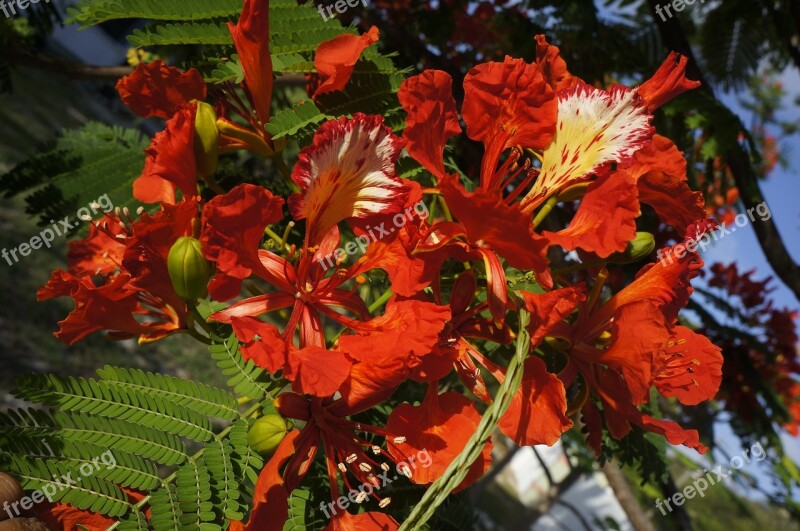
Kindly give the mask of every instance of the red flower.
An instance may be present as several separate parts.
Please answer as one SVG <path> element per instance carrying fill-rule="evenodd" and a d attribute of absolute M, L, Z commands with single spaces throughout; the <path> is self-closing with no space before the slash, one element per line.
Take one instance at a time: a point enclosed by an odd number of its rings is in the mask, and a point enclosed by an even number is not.
<path fill-rule="evenodd" d="M 177 203 L 176 190 L 180 190 L 187 199 L 197 195 L 197 172 L 194 152 L 196 104 L 183 106 L 166 124 L 166 128 L 155 135 L 150 147 L 146 151 L 147 157 L 142 175 L 133 182 L 133 194 L 136 199 L 144 203 Z"/>
<path fill-rule="evenodd" d="M 295 430 L 286 437 L 262 471 L 256 486 L 253 511 L 247 525 L 234 524 L 234 529 L 280 530 L 287 517 L 287 500 L 290 493 L 300 485 L 318 451 L 324 452 L 332 503 L 327 505 L 323 502 L 321 508 L 332 520 L 330 529 L 347 529 L 346 525 L 364 525 L 360 529 L 393 529 L 397 524 L 389 516 L 373 513 L 355 519 L 341 514 L 335 503 L 340 497 L 339 476 L 348 490 L 359 494 L 359 504 L 371 496 L 386 506 L 392 500 L 380 496 L 380 488 L 385 484 L 378 477 L 390 470 L 389 462 L 396 464 L 396 471 L 419 483 L 431 483 L 441 472 L 443 463 L 448 463 L 460 450 L 476 425 L 479 417 L 465 398 L 451 394 L 426 400 L 427 414 L 422 432 L 417 425 L 409 428 L 403 415 L 395 415 L 389 422 L 397 425 L 398 432 L 390 426 L 384 428 L 350 420 L 349 416 L 373 407 L 388 396 L 384 388 L 374 381 L 403 381 L 411 369 L 415 357 L 409 356 L 417 347 L 393 349 L 391 338 L 398 337 L 390 318 L 377 318 L 371 326 L 372 331 L 367 338 L 358 336 L 349 346 L 357 349 L 363 359 L 354 364 L 353 369 L 363 365 L 366 378 L 352 377 L 342 389 L 340 399 L 306 398 L 291 392 L 280 395 L 276 401 L 277 410 L 285 417 L 299 420 L 306 423 L 301 431 Z M 415 311 L 391 310 L 395 316 L 402 315 L 408 324 L 403 326 L 406 336 L 417 334 L 407 328 L 413 322 L 420 327 L 433 329 L 418 346 L 419 352 L 430 351 L 447 316 L 445 311 L 438 325 L 414 319 Z M 388 452 L 373 441 L 375 437 L 383 437 L 389 446 Z M 489 458 L 490 446 L 479 465 L 485 471 Z M 416 459 L 424 450 L 427 460 Z M 364 351 L 363 341 L 369 341 L 369 348 Z M 428 446 L 418 451 L 420 441 Z M 408 412 L 401 406 L 394 411 Z M 425 441 L 416 439 L 419 434 Z"/>
<path fill-rule="evenodd" d="M 237 24 L 227 23 L 234 42 L 244 74 L 244 86 L 256 111 L 260 123 L 265 124 L 270 120 L 270 109 L 273 87 L 273 70 L 269 44 L 269 0 L 245 0 L 241 15 Z"/>
<path fill-rule="evenodd" d="M 366 34 L 361 35 L 343 34 L 322 43 L 317 47 L 314 63 L 315 68 L 322 79 L 321 83 L 313 94 L 314 99 L 325 93 L 343 90 L 347 84 L 358 60 L 365 49 L 378 41 L 380 31 L 373 25 Z"/>
<path fill-rule="evenodd" d="M 197 202 L 185 201 L 175 205 L 164 204 L 161 211 L 154 215 L 145 214 L 132 223 L 125 213 L 121 216 L 107 214 L 102 222 L 97 222 L 87 238 L 70 246 L 70 271 L 55 270 L 48 283 L 39 290 L 37 299 L 42 300 L 68 295 L 75 301 L 75 309 L 60 324 L 61 329 L 54 335 L 68 344 L 73 344 L 92 332 L 104 330 L 117 339 L 138 337 L 140 342 L 156 341 L 186 327 L 186 303 L 176 294 L 169 277 L 166 262 L 170 248 L 179 237 L 191 234 L 193 221 L 197 215 Z"/>
<path fill-rule="evenodd" d="M 206 87 L 202 76 L 199 71 L 193 68 L 185 72 L 165 64 L 162 60 L 158 59 L 148 64 L 140 63 L 131 75 L 121 78 L 117 83 L 116 88 L 120 95 L 121 99 L 135 114 L 147 118 L 152 117 L 169 118 L 183 106 L 194 100 L 204 100 L 206 96 Z"/>
<path fill-rule="evenodd" d="M 651 142 L 634 155 L 633 164 L 625 171 L 635 178 L 640 201 L 650 205 L 663 222 L 674 227 L 679 234 L 684 234 L 689 226 L 698 220 L 706 218 L 705 203 L 702 192 L 692 191 L 687 182 L 685 158 L 671 140 L 659 135 L 654 135 Z"/>
<path fill-rule="evenodd" d="M 675 396 L 688 405 L 713 398 L 720 385 L 722 360 L 720 349 L 690 330 L 676 325 L 679 310 L 686 305 L 692 290 L 690 281 L 703 265 L 696 253 L 690 253 L 672 263 L 650 264 L 641 270 L 635 281 L 597 308 L 583 306 L 571 332 L 564 330 L 559 335 L 569 341 L 569 363 L 560 376 L 567 385 L 571 384 L 577 372 L 581 373 L 587 386 L 596 393 L 604 404 L 606 423 L 613 437 L 620 438 L 628 432 L 631 422 L 649 430 L 664 434 L 672 444 L 686 444 L 702 452 L 706 449 L 700 443 L 696 432 L 683 430 L 675 424 L 643 415 L 635 406 L 648 402 L 650 389 L 654 385 L 667 396 Z M 590 445 L 599 452 L 599 417 L 595 418 L 594 404 L 587 400 L 584 410 L 588 424 L 597 422 L 595 427 L 590 426 Z"/>
<path fill-rule="evenodd" d="M 499 329 L 489 320 L 477 316 L 486 309 L 486 303 L 469 308 L 477 287 L 474 276 L 468 272 L 460 275 L 453 288 L 450 304 L 453 316 L 444 332 L 437 348 L 440 358 L 446 361 L 455 359 L 455 368 L 464 385 L 486 403 L 492 402 L 475 362 L 484 366 L 501 384 L 505 379 L 505 369 L 490 360 L 469 342 L 469 338 L 488 339 L 502 344 L 510 342 L 510 332 L 505 328 Z M 556 376 L 548 372 L 543 361 L 535 356 L 526 360 L 522 385 L 515 395 L 509 408 L 499 424 L 501 430 L 519 445 L 554 444 L 563 432 L 572 426 L 571 420 L 565 415 L 567 406 L 564 386 Z M 526 307 L 531 313 L 531 349 L 536 348 L 543 339 L 559 326 L 563 325 L 563 319 L 571 313 L 581 299 L 580 291 L 563 289 L 540 295 L 522 292 Z M 440 379 L 448 371 L 441 371 L 433 376 Z M 452 350 L 454 355 L 448 355 L 447 350 Z"/>

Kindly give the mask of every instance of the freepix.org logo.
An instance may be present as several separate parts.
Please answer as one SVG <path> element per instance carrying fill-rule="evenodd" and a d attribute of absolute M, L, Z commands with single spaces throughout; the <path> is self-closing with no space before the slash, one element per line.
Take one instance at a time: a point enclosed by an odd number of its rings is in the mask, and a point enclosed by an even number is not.
<path fill-rule="evenodd" d="M 16 10 L 25 10 L 32 4 L 38 4 L 41 0 L 0 0 L 0 12 L 1 10 L 7 19 L 18 14 Z M 51 0 L 43 0 L 44 2 L 49 4 Z"/>

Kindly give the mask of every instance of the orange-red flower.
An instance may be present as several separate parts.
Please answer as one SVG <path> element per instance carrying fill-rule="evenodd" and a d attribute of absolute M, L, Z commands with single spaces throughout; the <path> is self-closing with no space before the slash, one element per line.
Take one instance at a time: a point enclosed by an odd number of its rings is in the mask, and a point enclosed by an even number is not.
<path fill-rule="evenodd" d="M 165 64 L 162 60 L 158 59 L 150 63 L 140 63 L 131 75 L 121 78 L 117 83 L 116 88 L 120 95 L 122 101 L 136 114 L 146 118 L 150 117 L 169 118 L 183 106 L 194 100 L 204 100 L 206 96 L 206 87 L 200 72 L 193 68 L 185 72 Z"/>
<path fill-rule="evenodd" d="M 67 295 L 75 301 L 75 309 L 61 322 L 56 337 L 69 344 L 73 344 L 92 332 L 106 330 L 113 338 L 138 338 L 142 342 L 158 340 L 186 327 L 186 303 L 175 293 L 167 269 L 167 258 L 170 248 L 179 237 L 192 234 L 193 221 L 197 215 L 197 202 L 192 200 L 173 205 L 164 204 L 161 211 L 154 215 L 145 214 L 133 222 L 125 215 L 108 214 L 96 224 L 84 240 L 70 246 L 69 271 L 55 270 L 47 284 L 40 289 L 37 295 L 40 301 Z"/>
<path fill-rule="evenodd" d="M 392 501 L 379 493 L 384 483 L 379 478 L 389 470 L 389 463 L 396 463 L 398 472 L 421 484 L 431 483 L 458 453 L 477 424 L 479 416 L 467 399 L 449 394 L 439 398 L 433 385 L 424 404 L 427 412 L 422 428 L 408 425 L 406 405 L 394 410 L 400 412 L 390 418 L 386 428 L 354 421 L 347 418 L 381 403 L 420 363 L 420 358 L 430 353 L 449 314 L 446 308 L 419 301 L 398 301 L 388 305 L 386 316 L 376 318 L 365 324 L 358 334 L 341 338 L 340 347 L 353 362 L 348 379 L 341 387 L 341 397 L 336 399 L 318 397 L 306 398 L 291 392 L 280 395 L 276 401 L 277 410 L 285 417 L 304 421 L 304 427 L 289 434 L 262 471 L 256 487 L 253 512 L 246 526 L 236 524 L 235 529 L 281 530 L 287 515 L 287 499 L 291 491 L 299 486 L 319 450 L 324 452 L 332 501 L 340 498 L 339 477 L 348 490 L 356 492 L 368 485 L 374 486 L 360 498 L 363 503 L 370 496 L 381 502 L 382 507 Z M 393 519 L 377 513 L 357 519 L 360 529 L 384 529 L 384 525 L 397 526 Z M 331 529 L 345 529 L 354 522 L 331 504 L 326 513 L 332 518 Z M 412 465 L 409 457 L 419 453 L 420 443 L 430 458 L 429 466 Z M 475 466 L 482 471 L 487 467 L 491 448 L 487 446 L 483 459 Z M 337 361 L 330 360 L 317 370 L 330 371 Z M 383 438 L 388 445 L 388 450 L 376 445 L 375 437 Z"/>
<path fill-rule="evenodd" d="M 684 404 L 694 404 L 713 398 L 720 386 L 722 359 L 720 349 L 698 334 L 677 324 L 678 313 L 687 303 L 692 290 L 690 281 L 702 266 L 702 261 L 694 252 L 670 263 L 650 264 L 642 269 L 634 282 L 596 308 L 586 305 L 581 306 L 578 318 L 571 328 L 554 334 L 568 341 L 569 363 L 560 376 L 570 386 L 578 372 L 582 375 L 585 385 L 595 392 L 604 405 L 605 419 L 612 436 L 619 439 L 628 432 L 631 423 L 665 435 L 672 444 L 686 444 L 701 451 L 706 451 L 695 432 L 687 431 L 668 421 L 654 419 L 638 411 L 635 406 L 648 402 L 650 389 L 653 385 L 666 396 L 675 396 Z M 599 452 L 599 418 L 592 401 L 588 399 L 583 410 L 590 424 L 590 444 Z"/>

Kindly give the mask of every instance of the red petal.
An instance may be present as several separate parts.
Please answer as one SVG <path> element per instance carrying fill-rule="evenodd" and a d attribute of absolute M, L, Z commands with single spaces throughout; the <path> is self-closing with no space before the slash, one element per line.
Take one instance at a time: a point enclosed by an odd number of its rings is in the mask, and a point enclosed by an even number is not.
<path fill-rule="evenodd" d="M 574 311 L 578 304 L 586 299 L 581 285 L 539 294 L 523 291 L 517 292 L 522 296 L 526 308 L 531 315 L 529 327 L 531 335 L 531 347 L 536 348 L 543 339 L 555 327 Z"/>
<path fill-rule="evenodd" d="M 99 230 L 95 224 L 90 224 L 87 236 L 83 239 L 70 241 L 68 245 L 67 264 L 70 272 L 77 275 L 97 276 L 110 274 L 117 270 L 122 260 L 126 248 L 124 243 L 114 236 L 125 232 L 119 224 L 119 218 L 113 215 L 106 214 L 99 222 L 108 222 L 107 230 Z"/>
<path fill-rule="evenodd" d="M 414 363 L 415 359 L 427 355 L 438 341 L 440 332 L 451 316 L 449 307 L 412 299 L 393 299 L 388 303 L 384 314 L 363 324 L 358 335 L 344 335 L 339 340 L 342 349 L 361 362 L 374 358 L 393 355 L 402 357 L 410 364 Z"/>
<path fill-rule="evenodd" d="M 237 24 L 227 23 L 237 50 L 244 74 L 244 84 L 253 100 L 254 106 L 259 118 L 262 123 L 268 123 L 270 116 L 270 108 L 273 86 L 273 70 L 271 56 L 269 48 L 269 0 L 245 0 L 241 15 Z"/>
<path fill-rule="evenodd" d="M 240 341 L 242 354 L 245 361 L 253 360 L 256 365 L 265 369 L 272 374 L 285 368 L 287 360 L 287 346 L 276 327 L 253 317 L 233 317 L 230 321 L 237 339 Z"/>
<path fill-rule="evenodd" d="M 319 95 L 330 92 L 343 90 L 347 84 L 358 60 L 365 49 L 378 41 L 379 31 L 377 27 L 372 26 L 367 33 L 359 36 L 350 34 L 340 35 L 320 44 L 316 51 L 314 65 L 322 81 L 313 96 L 315 100 Z"/>
<path fill-rule="evenodd" d="M 677 248 L 680 244 L 658 252 L 659 257 L 664 257 L 657 262 L 645 265 L 639 272 L 635 280 L 615 295 L 591 316 L 592 323 L 609 320 L 616 309 L 628 304 L 642 300 L 651 300 L 658 304 L 667 318 L 668 324 L 672 324 L 677 318 L 678 312 L 685 307 L 692 292 L 691 279 L 695 277 L 703 266 L 703 262 L 697 254 L 693 252 L 684 253 L 682 258 L 678 258 Z"/>
<path fill-rule="evenodd" d="M 145 118 L 153 117 L 168 118 L 174 114 L 180 107 L 194 100 L 204 100 L 206 96 L 206 87 L 202 76 L 198 70 L 192 68 L 185 72 L 167 65 L 162 60 L 158 59 L 148 64 L 140 63 L 132 74 L 122 78 L 117 82 L 116 87 L 124 104 L 130 108 L 134 113 Z"/>
<path fill-rule="evenodd" d="M 388 450 L 398 463 L 398 469 L 404 468 L 402 462 L 407 464 L 411 474 L 410 480 L 417 484 L 429 484 L 441 476 L 450 464 L 461 452 L 479 424 L 481 416 L 469 399 L 456 392 L 449 392 L 438 396 L 434 385 L 430 389 L 422 403 L 418 406 L 402 404 L 394 409 L 387 420 L 387 430 L 406 439 L 401 443 L 389 438 L 387 442 Z M 465 488 L 483 475 L 490 467 L 492 442 L 487 441 L 480 456 L 470 468 L 469 473 L 454 492 Z"/>
<path fill-rule="evenodd" d="M 391 394 L 400 383 L 409 377 L 413 370 L 420 366 L 424 358 L 432 353 L 446 322 L 450 319 L 450 312 L 448 307 L 411 299 L 403 300 L 392 299 L 388 304 L 384 315 L 373 319 L 364 324 L 358 335 L 346 335 L 339 339 L 340 349 L 359 362 L 353 365 L 351 372 L 342 389 L 343 403 L 355 410 L 359 410 L 372 403 Z"/>
<path fill-rule="evenodd" d="M 237 302 L 225 309 L 215 313 L 210 318 L 214 320 L 225 323 L 231 322 L 234 318 L 250 316 L 256 316 L 280 309 L 291 307 L 295 304 L 296 298 L 289 293 L 283 292 L 276 292 L 263 295 L 254 296 Z"/>
<path fill-rule="evenodd" d="M 716 394 L 721 383 L 723 359 L 721 349 L 710 342 L 708 338 L 685 327 L 679 326 L 674 328 L 670 342 L 670 347 L 659 352 L 654 367 L 655 385 L 664 396 L 675 397 L 684 405 L 695 405 L 707 400 L 711 400 Z"/>
<path fill-rule="evenodd" d="M 646 300 L 625 305 L 616 312 L 611 331 L 613 342 L 609 349 L 601 355 L 599 361 L 622 372 L 633 405 L 640 405 L 649 402 L 649 392 L 652 385 L 652 369 L 654 355 L 666 346 L 669 336 L 669 331 L 662 312 L 651 302 Z"/>
<path fill-rule="evenodd" d="M 553 91 L 547 83 L 537 65 L 526 63 L 522 60 L 506 57 L 503 63 L 489 62 L 470 69 L 463 83 L 465 93 L 462 114 L 467 126 L 468 136 L 474 140 L 483 142 L 486 150 L 482 164 L 481 181 L 485 187 L 493 176 L 502 151 L 513 146 L 521 146 L 525 148 L 542 149 L 549 144 L 555 132 L 558 105 Z"/>
<path fill-rule="evenodd" d="M 337 391 L 348 375 L 352 362 L 343 352 L 312 346 L 308 346 L 301 349 L 290 347 L 289 364 L 286 373 L 286 378 L 293 382 L 293 390 L 298 393 L 307 394 L 320 397 L 329 397 Z"/>
<path fill-rule="evenodd" d="M 567 228 L 556 233 L 546 231 L 542 234 L 552 242 L 568 250 L 579 248 L 596 254 L 604 259 L 615 252 L 621 252 L 625 250 L 628 242 L 636 236 L 636 218 L 640 214 L 637 190 L 634 180 L 630 176 L 620 173 L 600 177 L 589 185 L 577 211 Z"/>
<path fill-rule="evenodd" d="M 147 157 L 142 175 L 133 182 L 133 194 L 136 199 L 144 203 L 154 203 L 163 202 L 172 204 L 176 202 L 176 190 L 181 190 L 185 198 L 197 196 L 197 175 L 194 151 L 196 105 L 192 104 L 181 108 L 166 124 L 166 128 L 155 135 L 149 148 L 145 151 Z"/>
<path fill-rule="evenodd" d="M 445 72 L 437 70 L 426 70 L 420 75 L 409 77 L 402 82 L 398 95 L 399 100 L 407 114 L 406 125 L 403 134 L 409 154 L 418 161 L 436 177 L 443 177 L 445 173 L 443 155 L 446 142 L 452 136 L 461 133 L 455 101 L 452 95 L 452 77 Z"/>
<path fill-rule="evenodd" d="M 675 422 L 667 420 L 657 419 L 645 414 L 640 414 L 635 422 L 643 428 L 649 431 L 663 435 L 671 445 L 683 445 L 695 449 L 698 453 L 703 454 L 708 451 L 708 447 L 701 443 L 699 439 L 699 434 L 697 430 L 689 429 L 685 429 Z"/>
<path fill-rule="evenodd" d="M 636 89 L 645 101 L 651 111 L 660 107 L 670 100 L 684 92 L 700 86 L 700 82 L 687 79 L 685 73 L 688 58 L 672 51 L 653 76 Z"/>
<path fill-rule="evenodd" d="M 580 80 L 568 72 L 566 62 L 561 58 L 559 48 L 548 43 L 545 36 L 540 34 L 535 36 L 536 43 L 536 61 L 545 79 L 556 92 L 563 89 L 569 89 L 576 85 Z"/>
<path fill-rule="evenodd" d="M 136 321 L 133 316 L 138 307 L 137 290 L 130 285 L 130 276 L 126 273 L 119 274 L 103 286 L 95 287 L 90 279 L 81 279 L 61 270 L 55 270 L 47 284 L 40 289 L 37 295 L 40 301 L 59 296 L 70 295 L 75 302 L 75 309 L 63 320 L 59 322 L 60 330 L 54 334 L 60 340 L 70 345 L 82 339 L 91 333 L 102 330 L 108 330 L 120 337 L 132 338 L 147 332 L 146 327 Z"/>
<path fill-rule="evenodd" d="M 293 430 L 287 434 L 261 472 L 257 481 L 253 498 L 253 507 L 249 521 L 245 524 L 238 522 L 231 522 L 230 529 L 234 531 L 282 531 L 288 516 L 288 493 L 281 475 L 281 467 L 298 451 L 300 430 Z"/>
<path fill-rule="evenodd" d="M 291 196 L 289 202 L 294 219 L 307 219 L 308 245 L 316 245 L 337 223 L 350 218 L 363 218 L 374 214 L 393 213 L 402 210 L 409 188 L 396 176 L 394 167 L 402 148 L 402 140 L 395 136 L 384 124 L 381 116 L 368 116 L 357 112 L 351 120 L 345 117 L 327 122 L 321 126 L 315 134 L 313 143 L 301 151 L 291 177 L 302 188 L 302 193 Z"/>
<path fill-rule="evenodd" d="M 517 393 L 513 397 L 509 408 L 500 421 L 499 426 L 502 432 L 521 446 L 528 446 L 540 444 L 554 445 L 559 439 L 561 434 L 571 428 L 573 423 L 566 415 L 567 405 L 565 388 L 563 384 L 555 375 L 548 372 L 544 362 L 536 355 L 525 360 L 524 373 L 522 383 Z"/>
<path fill-rule="evenodd" d="M 705 201 L 701 192 L 693 192 L 686 181 L 686 162 L 683 155 L 669 139 L 655 134 L 652 141 L 634 156 L 634 164 L 628 171 L 636 177 L 640 202 L 651 205 L 664 223 L 671 225 L 682 235 L 693 222 L 706 217 Z"/>
<path fill-rule="evenodd" d="M 282 209 L 284 201 L 262 187 L 249 184 L 241 184 L 224 195 L 214 197 L 203 207 L 203 226 L 200 238 L 204 255 L 209 260 L 215 262 L 218 270 L 217 277 L 229 276 L 239 280 L 247 279 L 254 271 L 261 271 L 263 267 L 259 257 L 259 247 L 266 227 L 281 220 L 283 216 Z"/>
<path fill-rule="evenodd" d="M 499 326 L 504 325 L 507 302 L 507 282 L 504 269 L 497 256 L 494 252 L 484 249 L 478 249 L 483 258 L 486 275 L 487 287 L 487 300 L 490 312 L 495 322 Z"/>

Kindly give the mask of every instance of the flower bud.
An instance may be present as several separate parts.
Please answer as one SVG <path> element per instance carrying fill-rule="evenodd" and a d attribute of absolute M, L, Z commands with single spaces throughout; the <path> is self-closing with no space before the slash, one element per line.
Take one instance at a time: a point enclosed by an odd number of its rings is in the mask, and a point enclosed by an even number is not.
<path fill-rule="evenodd" d="M 216 124 L 216 115 L 213 106 L 204 102 L 196 101 L 197 109 L 195 120 L 195 137 L 194 148 L 198 174 L 202 176 L 208 176 L 213 174 L 216 170 L 219 153 L 218 142 L 219 144 L 219 133 Z"/>
<path fill-rule="evenodd" d="M 613 254 L 609 257 L 608 261 L 612 263 L 623 264 L 636 262 L 650 255 L 653 251 L 655 247 L 655 241 L 653 235 L 648 232 L 637 232 L 635 238 L 628 242 L 626 249 L 622 252 Z"/>
<path fill-rule="evenodd" d="M 288 425 L 281 415 L 269 414 L 258 419 L 250 429 L 248 433 L 248 445 L 256 451 L 262 454 L 268 454 L 273 452 L 278 446 L 288 432 Z"/>
<path fill-rule="evenodd" d="M 200 241 L 190 237 L 181 237 L 175 243 L 170 250 L 168 257 L 168 272 L 176 293 L 183 299 L 192 300 L 205 297 L 208 293 L 207 286 L 212 274 L 211 267 L 202 254 Z"/>

